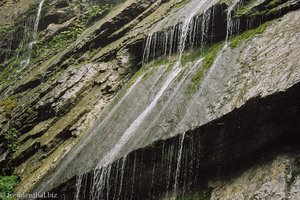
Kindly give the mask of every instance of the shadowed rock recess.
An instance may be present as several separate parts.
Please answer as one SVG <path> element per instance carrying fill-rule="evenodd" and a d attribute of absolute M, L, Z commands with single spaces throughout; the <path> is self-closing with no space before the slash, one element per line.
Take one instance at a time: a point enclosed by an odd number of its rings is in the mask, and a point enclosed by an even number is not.
<path fill-rule="evenodd" d="M 0 178 L 5 186 L 7 177 L 18 177 L 16 187 L 0 192 L 4 194 L 42 194 L 47 191 L 58 195 L 56 199 L 146 200 L 251 199 L 300 199 L 300 52 L 300 0 L 89 0 L 85 1 L 77 0 L 4 0 L 0 6 Z M 40 196 L 27 199 L 45 199 Z"/>

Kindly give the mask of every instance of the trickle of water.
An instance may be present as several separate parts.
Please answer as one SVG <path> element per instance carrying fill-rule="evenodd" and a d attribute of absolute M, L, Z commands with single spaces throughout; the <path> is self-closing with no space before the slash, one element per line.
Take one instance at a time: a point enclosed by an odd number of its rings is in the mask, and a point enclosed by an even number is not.
<path fill-rule="evenodd" d="M 148 106 L 127 129 L 116 144 L 99 163 L 98 165 L 99 167 L 104 166 L 106 166 L 112 162 L 121 150 L 122 148 L 132 136 L 133 136 L 135 132 L 154 108 L 156 105 L 158 101 L 170 84 L 173 80 L 179 73 L 182 69 L 177 66 L 176 63 L 172 71 L 168 76 L 162 87 L 160 89 L 153 100 Z"/>
<path fill-rule="evenodd" d="M 190 114 L 192 113 L 191 111 L 195 109 L 194 107 L 199 97 L 202 93 L 204 88 L 205 88 L 204 86 L 208 84 L 210 80 L 209 80 L 211 77 L 211 75 L 214 71 L 217 66 L 218 63 L 223 54 L 223 52 L 227 49 L 228 45 L 228 43 L 225 43 L 223 47 L 219 52 L 212 65 L 201 82 L 201 86 L 198 90 L 193 96 L 184 115 L 179 122 L 176 127 L 175 130 L 179 131 L 183 131 L 187 129 L 188 128 L 193 128 L 191 127 L 185 127 L 183 126 L 189 123 L 187 123 L 190 119 Z"/>
<path fill-rule="evenodd" d="M 161 36 L 157 33 L 160 29 L 164 21 L 163 20 L 151 31 L 146 40 L 143 57 L 143 63 L 145 63 L 156 57 L 156 54 L 158 54 L 157 49 L 161 49 L 156 47 L 158 38 L 162 44 L 162 50 L 161 55 L 166 56 L 169 52 L 169 56 L 173 50 L 173 44 L 178 44 L 177 51 L 179 55 L 178 60 L 181 60 L 182 54 L 186 48 L 187 40 L 191 43 L 191 47 L 195 41 L 198 25 L 197 21 L 198 19 L 196 16 L 199 11 L 204 7 L 208 8 L 216 1 L 206 0 L 192 0 L 188 5 L 188 13 L 185 9 L 185 14 L 184 16 L 185 20 L 177 28 L 175 24 L 169 28 Z M 208 32 L 207 26 L 210 22 L 210 12 L 207 14 L 204 10 L 203 19 L 204 21 L 202 27 L 202 40 L 204 40 L 204 35 Z M 175 36 L 177 32 L 178 30 L 178 37 Z"/>
<path fill-rule="evenodd" d="M 82 184 L 82 175 L 81 174 L 77 176 L 76 179 L 76 186 L 75 184 L 76 189 L 75 196 L 75 200 L 80 200 L 80 192 Z"/>
<path fill-rule="evenodd" d="M 208 11 L 204 11 L 203 15 L 202 16 L 201 34 L 201 51 L 206 44 L 206 40 L 208 35 L 210 20 L 211 16 L 211 12 L 209 9 Z"/>
<path fill-rule="evenodd" d="M 37 33 L 38 29 L 41 16 L 42 8 L 45 1 L 46 0 L 41 0 L 39 4 L 37 15 L 37 16 L 35 20 L 33 34 L 33 42 L 35 42 L 37 35 Z"/>
<path fill-rule="evenodd" d="M 202 62 L 203 60 L 203 58 L 202 58 L 198 60 L 188 71 L 181 79 L 180 81 L 176 86 L 176 87 L 166 102 L 160 110 L 159 112 L 151 122 L 148 126 L 146 130 L 144 132 L 147 134 L 151 128 L 153 128 L 158 122 L 159 124 L 158 119 L 159 121 L 162 114 L 163 114 L 169 105 L 175 97 L 176 95 L 182 88 L 181 88 L 187 79 Z M 137 140 L 136 139 L 136 143 L 141 141 Z M 145 139 L 147 140 L 147 138 L 142 138 Z M 133 146 L 135 146 L 134 144 Z"/>
<path fill-rule="evenodd" d="M 37 190 L 40 192 L 44 192 L 46 188 L 53 187 L 51 184 L 53 184 L 52 180 L 54 180 L 58 177 L 66 170 L 68 166 L 84 147 L 86 147 L 87 143 L 89 142 L 93 135 L 97 133 L 97 132 L 92 129 L 90 133 L 86 136 L 84 140 L 75 147 L 74 148 L 70 153 L 70 154 L 66 156 L 63 163 L 60 164 L 59 167 L 47 181 Z M 103 119 L 99 125 L 99 126 L 103 125 L 106 121 L 110 119 L 111 117 L 118 109 L 123 103 L 124 101 L 135 88 L 142 79 L 144 75 L 141 75 L 141 76 L 137 78 L 133 85 L 127 90 L 125 95 L 118 101 L 117 106 L 116 104 L 104 119 Z M 76 181 L 76 186 L 78 182 L 80 182 L 82 177 L 78 177 Z M 81 188 L 77 188 L 78 191 Z"/>
<path fill-rule="evenodd" d="M 43 5 L 45 1 L 46 0 L 41 0 L 39 4 L 37 13 L 34 24 L 33 31 L 32 39 L 30 43 L 28 45 L 28 55 L 26 59 L 21 62 L 20 66 L 22 67 L 26 67 L 30 62 L 31 58 L 31 54 L 33 47 L 36 42 L 37 38 L 37 34 L 40 21 L 42 9 Z"/>
<path fill-rule="evenodd" d="M 118 193 L 118 199 L 120 199 L 123 187 L 124 178 L 125 168 L 125 162 L 127 157 L 125 156 L 124 158 L 123 156 L 121 170 L 121 174 L 120 185 Z"/>
<path fill-rule="evenodd" d="M 182 158 L 183 148 L 185 137 L 185 133 L 184 133 L 178 138 L 180 139 L 179 144 L 177 160 L 176 170 L 175 177 L 175 181 L 173 191 L 173 195 L 172 199 L 176 200 L 177 194 L 179 183 L 180 176 L 181 170 L 181 164 Z"/>
<path fill-rule="evenodd" d="M 227 12 L 227 24 L 226 37 L 226 41 L 227 43 L 230 38 L 233 32 L 234 25 L 232 17 L 232 13 L 233 9 L 235 9 L 240 0 L 237 0 L 233 1 L 231 5 L 228 7 Z"/>

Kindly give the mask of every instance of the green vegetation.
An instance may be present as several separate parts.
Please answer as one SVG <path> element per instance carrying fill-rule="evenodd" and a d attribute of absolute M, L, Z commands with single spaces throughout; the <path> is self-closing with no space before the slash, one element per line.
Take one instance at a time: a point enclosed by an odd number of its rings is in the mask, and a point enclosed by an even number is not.
<path fill-rule="evenodd" d="M 20 64 L 21 63 L 23 59 L 22 58 L 18 58 L 14 57 L 15 58 L 12 58 L 7 66 L 1 66 L 3 67 L 2 70 L 0 65 L 0 92 L 4 90 L 7 86 L 8 87 L 11 82 L 12 82 L 13 78 L 14 77 L 18 76 L 18 71 Z M 0 110 L 3 109 L 0 105 Z"/>
<path fill-rule="evenodd" d="M 188 2 L 188 0 L 183 0 L 175 4 L 176 9 L 177 8 L 180 8 Z"/>
<path fill-rule="evenodd" d="M 205 74 L 208 69 L 210 68 L 218 54 L 218 53 L 221 48 L 223 44 L 222 43 L 218 43 L 208 48 L 203 51 L 203 58 L 202 65 L 198 71 L 192 76 L 190 85 L 188 87 L 187 92 L 188 94 L 192 94 L 198 89 L 199 83 Z"/>
<path fill-rule="evenodd" d="M 36 53 L 38 55 L 45 51 L 45 50 L 48 51 L 48 56 L 52 55 L 53 53 L 57 53 L 59 50 L 72 41 L 78 37 L 78 35 L 82 33 L 84 29 L 84 27 L 82 23 L 78 20 L 76 20 L 76 22 L 71 26 L 70 26 L 68 30 L 64 31 L 57 35 L 47 44 L 37 44 Z"/>
<path fill-rule="evenodd" d="M 90 23 L 98 18 L 102 17 L 102 16 L 113 8 L 113 5 L 111 4 L 106 4 L 102 6 L 96 6 L 98 5 L 91 6 L 87 12 L 83 15 L 82 20 L 85 24 L 89 24 Z"/>
<path fill-rule="evenodd" d="M 0 198 L 4 200 L 11 200 L 14 198 L 6 197 L 4 196 L 8 196 L 8 194 L 12 194 L 14 190 L 18 184 L 19 180 L 17 176 L 13 175 L 11 176 L 0 176 L 0 192 L 1 196 Z"/>
<path fill-rule="evenodd" d="M 276 7 L 271 9 L 267 12 L 267 15 L 272 15 L 277 14 L 281 11 Z"/>
<path fill-rule="evenodd" d="M 39 5 L 39 1 L 34 1 L 34 2 L 30 4 L 28 8 L 25 12 L 24 14 L 24 18 L 27 19 L 31 16 L 36 14 L 37 12 L 38 7 Z"/>
<path fill-rule="evenodd" d="M 28 108 L 26 111 L 27 114 L 32 115 L 34 115 L 38 113 L 31 108 Z"/>
<path fill-rule="evenodd" d="M 52 55 L 56 53 L 65 46 L 73 41 L 84 31 L 86 27 L 94 21 L 102 16 L 113 8 L 113 4 L 106 4 L 102 6 L 93 6 L 83 15 L 72 24 L 67 30 L 62 32 L 55 36 L 53 38 L 50 42 L 37 44 L 37 46 L 35 52 L 36 56 L 42 55 L 46 58 L 48 58 Z"/>
<path fill-rule="evenodd" d="M 246 41 L 252 37 L 257 34 L 262 34 L 266 29 L 270 23 L 271 22 L 267 22 L 265 23 L 264 23 L 258 27 L 257 28 L 246 31 L 241 34 L 236 36 L 231 39 L 231 43 L 230 44 L 231 48 L 236 48 L 239 44 L 242 41 Z"/>
<path fill-rule="evenodd" d="M 245 2 L 245 5 L 237 9 L 234 13 L 234 17 L 238 18 L 239 17 L 243 15 L 245 15 L 249 13 L 250 11 L 251 13 L 251 8 L 254 2 L 255 4 L 256 0 L 250 0 L 247 2 Z"/>
<path fill-rule="evenodd" d="M 1 24 L 0 25 L 0 35 L 8 33 L 11 29 L 11 27 L 7 25 Z"/>
<path fill-rule="evenodd" d="M 286 2 L 285 0 L 273 0 L 271 1 L 261 9 L 261 8 L 259 9 L 255 7 L 252 7 L 252 4 L 256 1 L 250 0 L 247 4 L 235 11 L 234 16 L 236 18 L 238 18 L 244 15 L 253 16 L 257 16 L 262 15 L 267 16 L 279 13 L 279 8 L 278 6 Z"/>
<path fill-rule="evenodd" d="M 18 132 L 15 128 L 11 128 L 11 129 L 4 133 L 4 137 L 7 148 L 10 154 L 12 154 L 18 150 L 19 148 L 19 144 L 17 140 L 18 138 L 19 133 Z"/>
<path fill-rule="evenodd" d="M 184 66 L 189 62 L 190 62 L 194 61 L 200 57 L 203 53 L 202 49 L 197 49 L 199 50 L 194 50 L 190 53 L 187 53 L 183 54 L 181 61 L 181 65 Z"/>
<path fill-rule="evenodd" d="M 0 110 L 5 113 L 10 113 L 17 105 L 16 101 L 12 98 L 7 98 L 7 99 L 0 101 Z"/>
<path fill-rule="evenodd" d="M 271 3 L 270 1 L 266 7 L 269 8 L 267 7 L 272 7 L 272 8 L 276 6 L 277 6 L 283 2 L 282 0 L 272 0 Z"/>

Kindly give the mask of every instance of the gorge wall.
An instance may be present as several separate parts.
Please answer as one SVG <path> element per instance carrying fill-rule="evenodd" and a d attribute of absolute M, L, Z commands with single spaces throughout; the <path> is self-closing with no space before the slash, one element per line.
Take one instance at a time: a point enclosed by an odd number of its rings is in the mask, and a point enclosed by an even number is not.
<path fill-rule="evenodd" d="M 21 180 L 15 192 L 23 193 L 52 191 L 58 193 L 60 199 L 263 199 L 299 198 L 299 151 L 297 143 L 299 139 L 299 90 L 300 68 L 299 58 L 300 0 L 231 1 L 179 0 L 161 1 L 157 0 L 97 1 L 71 1 L 59 0 L 42 2 L 21 0 L 16 3 L 8 0 L 1 3 L 0 80 L 0 112 L 1 131 L 0 162 L 2 174 L 17 174 Z M 36 33 L 34 27 L 40 4 L 41 14 Z M 14 7 L 16 17 L 8 20 L 7 16 Z M 26 61 L 29 55 L 30 61 L 26 65 Z"/>

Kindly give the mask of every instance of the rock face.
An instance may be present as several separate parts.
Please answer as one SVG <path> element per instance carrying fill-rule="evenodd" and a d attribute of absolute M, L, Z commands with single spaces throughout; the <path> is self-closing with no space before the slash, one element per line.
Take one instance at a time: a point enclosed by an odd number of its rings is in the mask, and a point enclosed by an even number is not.
<path fill-rule="evenodd" d="M 279 156 L 273 160 L 266 163 L 261 164 L 251 168 L 247 170 L 238 176 L 234 178 L 228 180 L 222 181 L 215 181 L 210 183 L 213 188 L 211 199 L 300 199 L 299 182 L 299 155 L 284 154 Z"/>
<path fill-rule="evenodd" d="M 0 84 L 0 137 L 0 166 L 6 173 L 15 169 L 21 180 L 17 192 L 48 191 L 53 189 L 69 199 L 89 197 L 113 199 L 132 199 L 133 193 L 136 199 L 167 199 L 174 198 L 172 191 L 178 192 L 177 198 L 185 198 L 185 187 L 191 194 L 206 188 L 212 199 L 277 199 L 285 198 L 298 199 L 298 153 L 287 153 L 267 162 L 254 161 L 246 164 L 248 168 L 239 167 L 237 163 L 248 158 L 255 158 L 255 152 L 262 152 L 270 145 L 281 144 L 278 140 L 288 135 L 287 146 L 296 137 L 299 123 L 298 85 L 300 78 L 299 47 L 300 11 L 300 0 L 280 1 L 218 1 L 180 0 L 162 1 L 156 0 L 98 1 L 63 1 L 57 0 L 45 3 L 38 31 L 39 40 L 30 43 L 31 28 L 26 29 L 22 26 L 28 17 L 32 20 L 37 10 L 36 3 L 24 0 L 13 4 L 22 8 L 24 12 L 15 12 L 19 19 L 7 20 L 6 13 L 0 13 L 1 19 L 0 59 L 1 63 Z M 26 49 L 33 44 L 32 61 L 28 66 L 21 68 Z M 101 189 L 92 187 L 96 182 L 88 182 L 91 177 L 96 180 L 104 176 L 107 181 Z M 12 8 L 13 2 L 7 0 L 0 4 L 0 8 Z M 238 174 L 230 173 L 229 167 L 246 172 Z M 250 187 L 243 187 L 238 184 L 253 180 Z M 150 190 L 143 187 L 152 179 Z M 86 186 L 95 195 L 82 191 Z M 229 180 L 219 178 L 228 172 Z M 2 21 L 9 22 L 2 31 Z M 258 121 L 246 116 L 253 114 Z M 276 106 L 280 106 L 280 112 L 275 111 Z M 243 125 L 243 131 L 238 129 Z M 33 25 L 26 22 L 29 27 Z"/>

